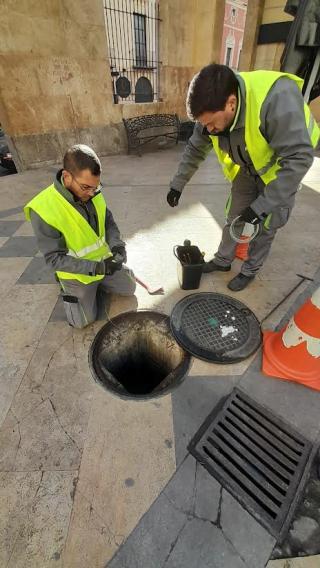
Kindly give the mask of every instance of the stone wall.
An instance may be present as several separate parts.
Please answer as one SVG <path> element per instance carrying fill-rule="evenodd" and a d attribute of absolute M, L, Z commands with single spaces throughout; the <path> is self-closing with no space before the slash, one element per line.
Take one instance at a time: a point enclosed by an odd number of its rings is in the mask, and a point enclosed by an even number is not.
<path fill-rule="evenodd" d="M 185 97 L 189 82 L 195 72 L 212 60 L 218 60 L 222 34 L 225 0 L 160 0 L 160 88 L 160 101 L 156 103 L 134 104 L 113 104 L 113 99 L 102 0 L 21 0 L 2 3 L 0 25 L 0 121 L 8 135 L 15 160 L 20 170 L 58 162 L 69 145 L 78 142 L 91 144 L 100 155 L 116 154 L 126 151 L 126 139 L 122 121 L 123 117 L 164 112 L 177 112 L 181 117 L 185 116 Z"/>

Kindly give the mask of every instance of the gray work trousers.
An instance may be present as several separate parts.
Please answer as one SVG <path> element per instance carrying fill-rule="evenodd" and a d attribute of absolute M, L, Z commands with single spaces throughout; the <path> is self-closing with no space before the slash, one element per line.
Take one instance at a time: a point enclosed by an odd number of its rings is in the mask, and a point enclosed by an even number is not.
<path fill-rule="evenodd" d="M 95 321 L 97 317 L 98 308 L 97 303 L 97 292 L 101 290 L 107 293 L 114 293 L 125 296 L 130 296 L 134 294 L 136 287 L 136 283 L 133 272 L 127 266 L 123 265 L 121 271 L 116 271 L 113 275 L 105 276 L 102 280 L 96 281 L 90 284 L 84 284 L 76 280 L 64 280 L 60 281 L 62 292 L 64 306 L 68 322 L 72 326 L 80 329 Z"/>
<path fill-rule="evenodd" d="M 261 179 L 248 174 L 240 170 L 233 182 L 231 190 L 230 203 L 230 208 L 227 215 L 227 220 L 222 233 L 222 238 L 217 252 L 214 257 L 215 263 L 221 266 L 229 266 L 235 258 L 235 254 L 237 243 L 231 238 L 229 230 L 232 220 L 236 217 L 255 200 L 263 189 L 264 185 Z M 255 275 L 262 266 L 268 255 L 274 238 L 278 229 L 286 224 L 289 218 L 293 206 L 293 202 L 287 207 L 280 207 L 275 211 L 272 214 L 268 230 L 262 224 L 260 233 L 249 243 L 248 259 L 242 263 L 241 273 L 248 276 Z"/>

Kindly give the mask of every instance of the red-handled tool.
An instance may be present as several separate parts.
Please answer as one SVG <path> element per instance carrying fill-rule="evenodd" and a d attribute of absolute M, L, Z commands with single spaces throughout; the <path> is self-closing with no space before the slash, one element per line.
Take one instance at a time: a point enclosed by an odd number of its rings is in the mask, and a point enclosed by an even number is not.
<path fill-rule="evenodd" d="M 143 281 L 135 275 L 135 279 L 137 283 L 147 290 L 147 292 L 151 295 L 162 295 L 164 294 L 164 290 L 162 286 L 160 287 L 152 287 Z"/>

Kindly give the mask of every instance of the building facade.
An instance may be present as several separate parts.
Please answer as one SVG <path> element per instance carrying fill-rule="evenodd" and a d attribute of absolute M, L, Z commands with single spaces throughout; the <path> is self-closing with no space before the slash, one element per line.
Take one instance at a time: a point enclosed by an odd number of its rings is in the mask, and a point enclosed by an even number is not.
<path fill-rule="evenodd" d="M 137 103 L 158 101 L 160 99 L 159 62 L 159 0 L 104 0 L 105 21 L 108 45 L 109 61 L 114 99 L 114 103 Z"/>
<path fill-rule="evenodd" d="M 126 152 L 127 142 L 122 119 L 147 114 L 176 113 L 182 118 L 186 117 L 185 100 L 188 86 L 195 73 L 210 61 L 219 60 L 224 16 L 224 0 L 76 0 L 65 2 L 37 2 L 26 0 L 22 2 L 6 2 L 1 13 L 0 60 L 0 122 L 9 138 L 11 151 L 19 171 L 60 161 L 66 149 L 72 144 L 81 142 L 92 146 L 100 156 Z"/>
<path fill-rule="evenodd" d="M 220 56 L 220 63 L 227 65 L 234 70 L 238 70 L 242 48 L 246 17 L 247 9 L 247 2 L 239 0 L 226 0 L 225 5 L 225 14 L 224 21 L 222 42 Z"/>

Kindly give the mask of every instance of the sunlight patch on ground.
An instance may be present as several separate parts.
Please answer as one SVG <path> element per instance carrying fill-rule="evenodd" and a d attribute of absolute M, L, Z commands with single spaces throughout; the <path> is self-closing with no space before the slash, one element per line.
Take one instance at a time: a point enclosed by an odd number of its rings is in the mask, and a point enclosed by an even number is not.
<path fill-rule="evenodd" d="M 184 239 L 189 239 L 191 243 L 198 246 L 200 250 L 206 252 L 207 259 L 216 250 L 221 238 L 221 227 L 201 203 L 197 203 L 178 211 L 176 215 L 169 216 L 148 228 L 137 232 L 127 240 L 128 262 L 137 275 L 147 279 L 150 284 L 155 285 L 159 283 L 165 287 L 166 293 L 173 293 L 177 288 L 177 260 L 173 253 L 173 247 L 178 244 L 183 244 Z"/>

